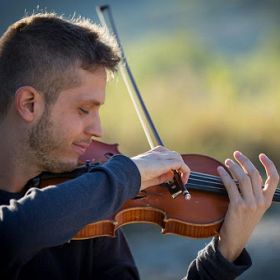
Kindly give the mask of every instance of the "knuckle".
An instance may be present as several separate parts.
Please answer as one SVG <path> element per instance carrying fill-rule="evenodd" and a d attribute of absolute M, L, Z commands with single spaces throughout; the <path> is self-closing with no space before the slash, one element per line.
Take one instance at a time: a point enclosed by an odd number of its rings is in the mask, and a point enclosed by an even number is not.
<path fill-rule="evenodd" d="M 222 180 L 224 180 L 224 184 L 226 188 L 230 190 L 234 188 L 236 188 L 236 186 L 232 179 L 228 177 L 226 177 Z"/>
<path fill-rule="evenodd" d="M 250 198 L 251 199 L 245 199 L 247 200 L 243 201 L 242 205 L 240 205 L 240 211 L 242 211 L 246 213 L 251 213 L 256 211 L 257 209 L 257 205 L 254 199 Z"/>
<path fill-rule="evenodd" d="M 233 188 L 238 189 L 235 183 L 232 179 L 229 179 L 228 181 L 228 185 L 232 190 Z"/>
<path fill-rule="evenodd" d="M 266 209 L 268 205 L 267 204 L 264 200 L 265 199 L 262 199 L 258 201 L 257 204 L 257 208 L 261 210 L 265 210 Z"/>
<path fill-rule="evenodd" d="M 257 205 L 261 207 L 264 206 L 266 201 L 264 196 L 263 195 L 259 195 L 256 197 L 256 201 Z"/>
<path fill-rule="evenodd" d="M 243 200 L 238 198 L 232 201 L 237 211 L 242 211 L 247 208 L 246 207 L 246 206 Z"/>
<path fill-rule="evenodd" d="M 279 182 L 279 175 L 277 174 L 273 175 L 272 175 L 268 177 L 268 180 L 269 184 L 272 184 L 277 186 Z"/>
<path fill-rule="evenodd" d="M 248 203 L 247 208 L 247 210 L 251 212 L 256 212 L 258 208 L 256 203 L 254 203 L 256 202 L 252 200 Z"/>
<path fill-rule="evenodd" d="M 181 155 L 177 152 L 175 151 L 173 151 L 173 155 L 177 158 L 182 159 Z"/>
<path fill-rule="evenodd" d="M 255 212 L 259 211 L 264 212 L 268 207 L 267 203 L 266 202 L 263 197 L 262 197 L 255 200 L 251 200 L 248 204 L 248 210 L 251 212 Z"/>
<path fill-rule="evenodd" d="M 255 168 L 249 168 L 248 171 L 249 176 L 252 177 L 259 177 L 260 175 L 257 169 Z"/>
<path fill-rule="evenodd" d="M 239 179 L 239 182 L 243 184 L 246 184 L 250 183 L 250 180 L 247 174 L 246 175 L 245 173 L 241 175 Z"/>
<path fill-rule="evenodd" d="M 185 170 L 183 170 L 187 173 L 191 173 L 191 171 L 188 165 L 184 164 Z"/>
<path fill-rule="evenodd" d="M 250 214 L 255 213 L 259 210 L 258 209 L 257 206 L 253 204 L 247 207 L 247 213 L 252 213 Z"/>
<path fill-rule="evenodd" d="M 270 177 L 272 177 L 276 179 L 274 180 L 279 180 L 279 174 L 276 168 L 276 167 L 272 168 L 270 170 Z"/>

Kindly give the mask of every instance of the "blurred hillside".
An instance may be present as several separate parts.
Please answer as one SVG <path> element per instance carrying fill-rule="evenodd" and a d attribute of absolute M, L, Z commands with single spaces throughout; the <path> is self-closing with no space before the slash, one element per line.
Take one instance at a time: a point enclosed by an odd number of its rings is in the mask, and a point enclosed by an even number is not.
<path fill-rule="evenodd" d="M 271 0 L 263 1 L 254 0 L 240 1 L 229 1 L 213 0 L 206 5 L 204 1 L 163 0 L 159 1 L 137 1 L 133 2 L 122 0 L 114 1 L 105 1 L 111 5 L 117 26 L 131 67 L 144 99 L 165 145 L 182 153 L 205 153 L 221 160 L 231 155 L 235 149 L 240 149 L 256 162 L 258 152 L 267 152 L 280 166 L 279 145 L 277 139 L 280 128 L 278 120 L 279 89 L 280 85 L 278 76 L 280 68 L 279 57 L 280 45 L 278 32 L 280 1 Z M 109 86 L 107 104 L 103 114 L 104 126 L 104 141 L 119 143 L 121 152 L 131 155 L 145 150 L 149 148 L 121 79 L 117 77 Z M 95 6 L 104 3 L 103 1 L 45 1 L 12 1 L 1 1 L 0 8 L 1 33 L 11 23 L 25 14 L 38 10 L 55 11 L 66 16 L 77 14 L 97 20 Z"/>
<path fill-rule="evenodd" d="M 180 34 L 173 34 L 172 37 L 166 38 L 161 37 L 147 45 L 135 46 L 136 55 L 130 55 L 133 68 L 147 105 L 150 111 L 166 145 L 183 153 L 193 152 L 210 154 L 223 158 L 235 149 L 240 149 L 253 157 L 260 151 L 264 151 L 273 156 L 275 160 L 280 160 L 277 151 L 279 146 L 278 139 L 280 126 L 277 119 L 278 109 L 279 89 L 278 74 L 280 69 L 279 60 L 277 59 L 278 51 L 266 43 L 253 52 L 240 55 L 234 59 L 229 59 L 209 50 L 202 45 L 182 37 Z M 134 118 L 134 112 L 125 90 L 119 90 L 122 85 L 121 79 L 117 79 L 109 90 L 113 92 L 108 95 L 108 102 L 110 106 L 104 109 L 104 116 L 108 116 L 108 126 L 105 130 L 106 135 L 119 135 L 121 145 L 128 139 L 128 146 L 130 151 L 145 149 L 142 137 L 133 138 L 137 135 L 142 135 L 138 128 L 138 122 Z M 109 121 L 109 112 L 115 112 L 119 122 L 118 126 Z M 122 103 L 118 102 L 122 98 Z M 132 143 L 129 139 L 133 139 Z"/>
<path fill-rule="evenodd" d="M 144 98 L 165 145 L 182 153 L 205 153 L 222 160 L 227 157 L 236 149 L 240 149 L 256 162 L 258 153 L 263 150 L 280 165 L 280 158 L 278 138 L 280 126 L 278 122 L 279 94 L 280 83 L 278 77 L 280 69 L 279 56 L 279 40 L 277 25 L 278 21 L 277 12 L 280 6 L 277 1 L 247 1 L 243 2 L 231 1 L 228 5 L 216 0 L 206 6 L 200 2 L 188 2 L 178 1 L 176 14 L 175 9 L 167 11 L 159 9 L 154 11 L 148 10 L 145 19 L 150 18 L 154 19 L 142 24 L 148 26 L 146 35 L 137 37 L 134 32 L 125 46 L 128 59 Z M 122 86 L 122 80 L 117 78 L 115 82 L 110 85 L 108 99 L 109 106 L 104 109 L 105 123 L 105 139 L 113 142 L 116 136 L 122 151 L 129 154 L 133 154 L 148 148 L 146 140 L 137 120 L 126 91 Z M 110 121 L 110 112 L 117 115 L 118 125 Z M 122 35 L 126 44 L 126 32 Z M 158 31 L 154 28 L 157 21 Z"/>

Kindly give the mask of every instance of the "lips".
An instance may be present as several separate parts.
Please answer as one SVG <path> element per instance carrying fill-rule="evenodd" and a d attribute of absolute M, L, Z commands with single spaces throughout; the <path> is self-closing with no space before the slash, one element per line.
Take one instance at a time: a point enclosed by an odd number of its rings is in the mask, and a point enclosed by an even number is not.
<path fill-rule="evenodd" d="M 81 144 L 73 143 L 73 147 L 76 152 L 80 155 L 84 154 L 85 152 L 89 146 L 89 144 Z"/>

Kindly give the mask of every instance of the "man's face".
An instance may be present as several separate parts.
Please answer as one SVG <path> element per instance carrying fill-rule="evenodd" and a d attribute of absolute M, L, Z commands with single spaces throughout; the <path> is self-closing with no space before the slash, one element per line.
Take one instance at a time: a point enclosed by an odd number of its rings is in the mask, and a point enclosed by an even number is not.
<path fill-rule="evenodd" d="M 84 153 L 91 141 L 91 136 L 100 137 L 102 133 L 99 112 L 100 106 L 105 102 L 106 72 L 103 67 L 99 67 L 94 73 L 79 69 L 77 72 L 81 82 L 79 86 L 62 91 L 55 103 L 47 108 L 38 123 L 32 129 L 29 140 L 30 147 L 34 152 L 39 167 L 41 171 L 59 172 L 68 171 L 73 169 L 77 166 L 80 155 Z"/>

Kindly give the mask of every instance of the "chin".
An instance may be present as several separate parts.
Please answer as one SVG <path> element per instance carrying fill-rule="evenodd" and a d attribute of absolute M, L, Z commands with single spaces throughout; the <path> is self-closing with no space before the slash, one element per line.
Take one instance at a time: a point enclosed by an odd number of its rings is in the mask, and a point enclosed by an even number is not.
<path fill-rule="evenodd" d="M 73 170 L 78 167 L 78 159 L 74 159 L 76 160 L 60 161 L 53 161 L 48 163 L 45 167 L 46 167 L 45 170 L 49 172 L 55 173 L 59 173 L 68 172 Z"/>
<path fill-rule="evenodd" d="M 78 160 L 70 162 L 66 162 L 62 163 L 61 168 L 64 172 L 72 171 L 74 169 L 78 167 Z"/>

